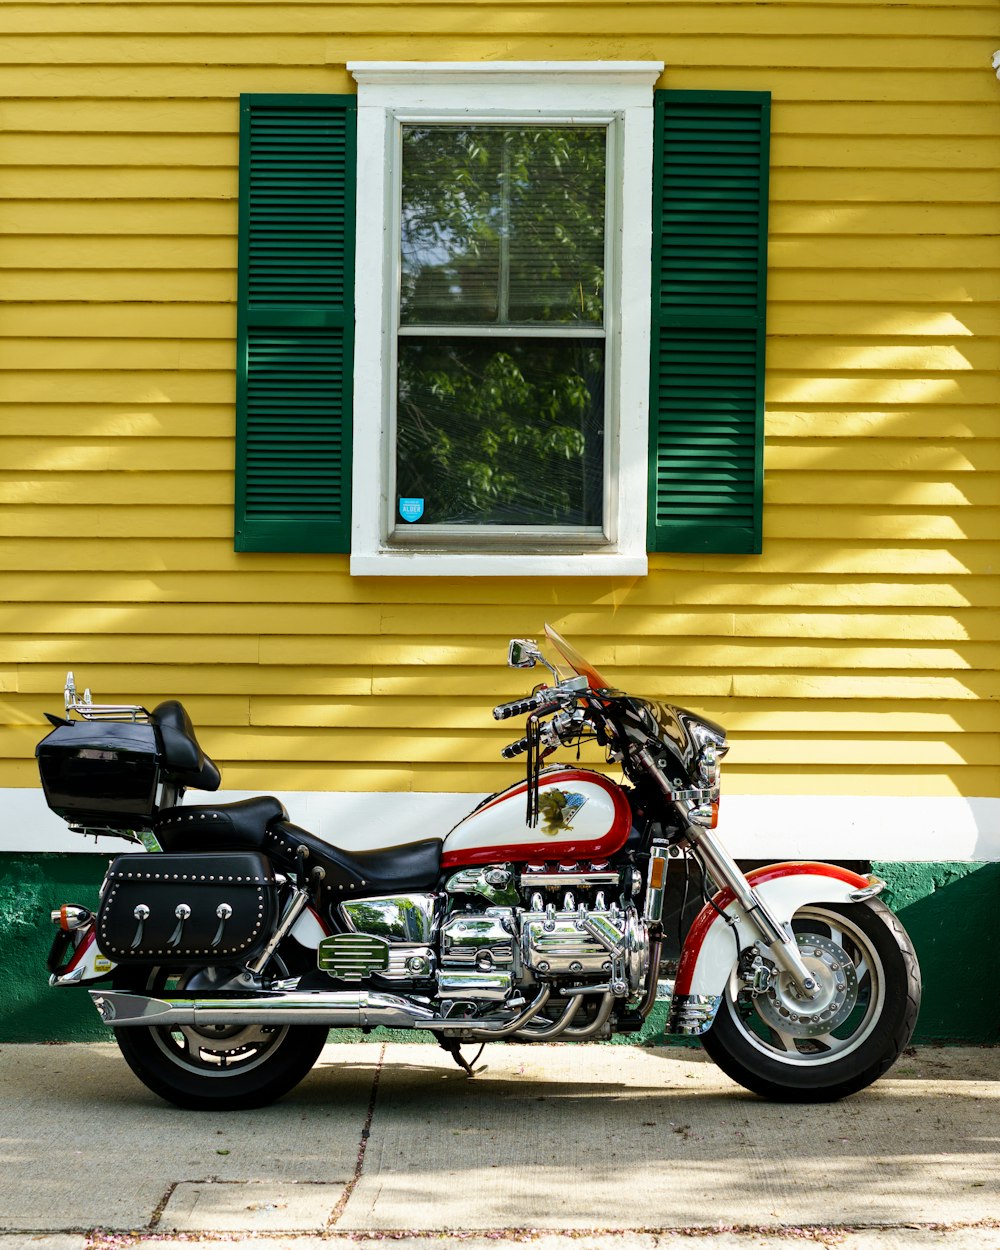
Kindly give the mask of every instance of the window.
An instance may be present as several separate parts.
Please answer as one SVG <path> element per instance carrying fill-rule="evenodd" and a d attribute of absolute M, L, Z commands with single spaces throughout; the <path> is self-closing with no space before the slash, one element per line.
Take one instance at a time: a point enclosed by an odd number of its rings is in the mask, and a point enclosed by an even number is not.
<path fill-rule="evenodd" d="M 455 574 L 644 573 L 653 89 L 660 63 L 349 64 L 359 86 L 359 220 L 371 220 L 379 207 L 388 229 L 358 232 L 358 268 L 370 281 L 358 289 L 352 571 L 358 573 Z M 420 520 L 407 521 L 405 508 L 421 509 Z"/>
<path fill-rule="evenodd" d="M 646 551 L 759 551 L 760 545 L 768 129 L 767 94 L 652 90 L 658 63 L 355 64 L 359 96 L 243 96 L 241 103 L 240 274 L 238 308 L 236 549 L 348 552 L 355 574 L 636 574 L 646 571 Z"/>
<path fill-rule="evenodd" d="M 507 124 L 405 125 L 400 134 L 399 262 L 393 455 L 395 516 L 388 518 L 392 542 L 427 539 L 464 546 L 478 539 L 602 541 L 605 511 L 606 241 L 608 126 Z"/>

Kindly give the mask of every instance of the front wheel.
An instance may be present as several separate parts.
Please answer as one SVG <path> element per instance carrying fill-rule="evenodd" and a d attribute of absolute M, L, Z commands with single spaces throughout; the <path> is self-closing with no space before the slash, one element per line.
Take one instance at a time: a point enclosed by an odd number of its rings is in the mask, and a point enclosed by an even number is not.
<path fill-rule="evenodd" d="M 793 1102 L 831 1102 L 869 1086 L 894 1063 L 913 1034 L 920 1002 L 920 972 L 915 952 L 903 925 L 885 905 L 875 899 L 853 905 L 811 904 L 797 911 L 791 923 L 804 961 L 820 985 L 818 996 L 808 1003 L 797 998 L 789 976 L 769 966 L 752 991 L 734 968 L 712 1027 L 702 1039 L 705 1050 L 725 1073 L 750 1090 L 773 1100 Z"/>
<path fill-rule="evenodd" d="M 114 1030 L 117 1044 L 133 1073 L 154 1093 L 177 1106 L 195 1110 L 243 1110 L 267 1105 L 284 1095 L 306 1076 L 317 1060 L 329 1033 L 324 1025 L 248 1025 L 204 1026 L 125 1027 Z M 148 994 L 178 993 L 195 988 L 210 988 L 212 976 L 199 969 L 176 974 L 154 968 L 140 988 Z M 134 984 L 121 988 L 140 989 Z"/>

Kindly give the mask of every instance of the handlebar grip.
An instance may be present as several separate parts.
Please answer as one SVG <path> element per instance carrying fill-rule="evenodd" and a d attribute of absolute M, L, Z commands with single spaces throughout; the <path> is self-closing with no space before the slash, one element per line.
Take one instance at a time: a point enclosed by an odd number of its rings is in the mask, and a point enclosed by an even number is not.
<path fill-rule="evenodd" d="M 529 743 L 527 737 L 523 737 L 519 740 L 511 743 L 502 749 L 501 756 L 505 759 L 511 759 L 527 751 L 529 747 Z"/>
<path fill-rule="evenodd" d="M 502 720 L 517 716 L 521 716 L 548 706 L 550 701 L 543 690 L 535 694 L 513 702 L 497 705 L 492 712 L 496 720 Z M 552 707 L 559 706 L 553 702 Z"/>

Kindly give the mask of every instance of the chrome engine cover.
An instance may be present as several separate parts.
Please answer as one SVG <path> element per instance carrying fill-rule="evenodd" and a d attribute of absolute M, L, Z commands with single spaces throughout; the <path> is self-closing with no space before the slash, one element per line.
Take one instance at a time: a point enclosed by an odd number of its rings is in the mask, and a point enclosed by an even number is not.
<path fill-rule="evenodd" d="M 337 909 L 348 930 L 380 937 L 391 943 L 429 944 L 435 931 L 439 896 L 431 893 L 381 896 L 342 901 Z"/>
<path fill-rule="evenodd" d="M 505 907 L 491 907 L 479 912 L 466 911 L 453 913 L 441 926 L 441 963 L 443 968 L 461 969 L 487 972 L 495 970 L 514 971 L 516 954 L 516 922 L 514 909 Z"/>
<path fill-rule="evenodd" d="M 364 981 L 371 975 L 388 981 L 436 980 L 436 996 L 441 1002 L 492 1005 L 504 1003 L 539 983 L 549 984 L 558 993 L 558 982 L 602 985 L 620 998 L 640 992 L 646 977 L 649 945 L 647 927 L 632 904 L 605 906 L 603 893 L 597 892 L 592 905 L 575 903 L 573 893 L 564 893 L 562 909 L 551 903 L 542 907 L 542 894 L 532 892 L 529 907 L 468 905 L 440 919 L 443 898 L 431 894 L 390 896 L 341 903 L 339 911 L 348 931 L 322 940 L 319 967 L 341 980 Z M 557 883 L 588 887 L 610 884 L 605 873 L 600 881 L 566 880 L 567 874 L 558 874 Z M 536 873 L 530 884 L 550 885 Z"/>
<path fill-rule="evenodd" d="M 546 975 L 610 975 L 612 968 L 611 954 L 605 946 L 584 929 L 578 912 L 555 911 L 554 907 L 548 911 L 527 913 L 523 918 L 521 928 L 521 950 L 524 964 L 535 972 Z"/>
<path fill-rule="evenodd" d="M 444 921 L 440 933 L 440 969 L 438 975 L 438 994 L 443 998 L 497 1001 L 505 1000 L 512 991 L 517 973 L 516 919 L 514 909 L 505 907 L 492 907 L 480 912 L 462 911 L 454 913 Z"/>
<path fill-rule="evenodd" d="M 431 977 L 436 970 L 437 956 L 432 944 L 436 932 L 440 900 L 438 894 L 416 894 L 384 896 L 344 901 L 338 907 L 339 916 L 348 931 L 325 938 L 319 943 L 318 962 L 320 969 L 341 980 L 351 981 L 364 980 L 373 972 L 389 981 L 409 981 Z"/>
<path fill-rule="evenodd" d="M 623 909 L 613 904 L 610 908 L 588 909 L 584 904 L 572 911 L 557 911 L 551 903 L 544 911 L 526 912 L 521 919 L 521 954 L 524 966 L 541 975 L 575 977 L 602 976 L 624 981 L 630 993 L 637 993 L 644 984 L 649 947 L 647 927 L 631 904 Z"/>

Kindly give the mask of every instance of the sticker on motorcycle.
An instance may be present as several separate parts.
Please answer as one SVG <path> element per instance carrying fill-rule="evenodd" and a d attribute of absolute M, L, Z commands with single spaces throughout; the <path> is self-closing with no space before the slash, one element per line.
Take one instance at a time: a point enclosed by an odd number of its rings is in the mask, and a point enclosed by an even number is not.
<path fill-rule="evenodd" d="M 543 832 L 556 837 L 562 829 L 568 828 L 587 800 L 586 796 L 576 792 L 566 792 L 555 788 L 542 793 L 539 798 L 539 808 L 543 826 Z"/>

